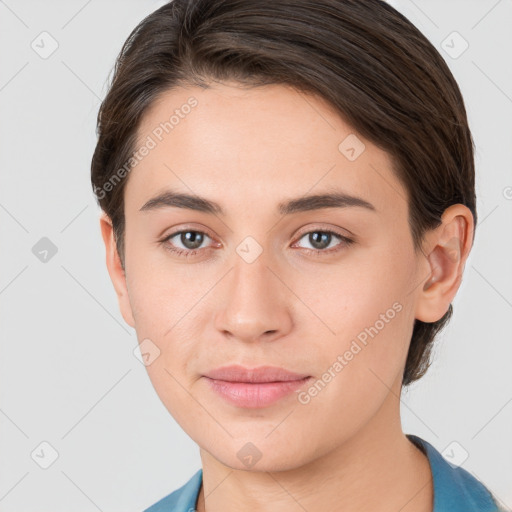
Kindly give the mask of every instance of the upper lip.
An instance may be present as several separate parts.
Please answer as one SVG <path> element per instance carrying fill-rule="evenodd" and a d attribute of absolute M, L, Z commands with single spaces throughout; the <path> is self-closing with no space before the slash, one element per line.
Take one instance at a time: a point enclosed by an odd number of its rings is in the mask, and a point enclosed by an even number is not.
<path fill-rule="evenodd" d="M 204 376 L 213 379 L 234 382 L 263 383 L 272 382 L 280 382 L 301 380 L 309 377 L 309 375 L 292 372 L 283 368 L 272 366 L 262 366 L 254 368 L 248 368 L 238 365 L 231 365 L 217 368 L 208 372 Z"/>

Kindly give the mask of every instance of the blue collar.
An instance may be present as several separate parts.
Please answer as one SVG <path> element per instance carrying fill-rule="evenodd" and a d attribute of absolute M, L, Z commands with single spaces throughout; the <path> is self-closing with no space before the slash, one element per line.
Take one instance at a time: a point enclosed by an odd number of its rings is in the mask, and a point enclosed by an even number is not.
<path fill-rule="evenodd" d="M 433 512 L 499 512 L 499 509 L 490 492 L 486 487 L 465 469 L 453 465 L 447 461 L 435 447 L 426 441 L 412 434 L 406 434 L 407 438 L 420 448 L 428 457 L 433 478 L 434 496 L 434 505 Z"/>
<path fill-rule="evenodd" d="M 414 435 L 406 434 L 407 438 L 417 446 L 427 455 L 430 465 L 433 478 L 434 498 L 434 505 L 433 512 L 499 512 L 500 510 L 493 499 L 491 494 L 483 484 L 463 468 L 453 466 L 445 460 L 436 448 L 426 441 Z M 192 476 L 188 482 L 147 509 L 143 512 L 187 512 L 194 510 L 201 487 L 203 473 L 201 468 Z"/>

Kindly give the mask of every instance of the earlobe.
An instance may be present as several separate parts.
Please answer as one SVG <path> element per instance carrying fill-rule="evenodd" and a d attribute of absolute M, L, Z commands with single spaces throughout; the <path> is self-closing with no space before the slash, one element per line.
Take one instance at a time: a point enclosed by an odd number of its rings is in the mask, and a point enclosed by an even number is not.
<path fill-rule="evenodd" d="M 449 207 L 444 213 L 442 219 L 442 224 L 427 237 L 428 249 L 426 256 L 429 274 L 420 291 L 419 298 L 416 308 L 416 319 L 429 323 L 438 321 L 446 313 L 458 290 L 462 281 L 462 276 L 467 258 L 471 249 L 473 236 L 473 217 L 469 209 L 463 205 L 457 204 Z"/>
<path fill-rule="evenodd" d="M 106 265 L 118 299 L 120 311 L 124 319 L 130 327 L 135 327 L 135 325 L 126 283 L 126 274 L 121 263 L 116 244 L 111 219 L 103 212 L 100 218 L 100 225 L 102 237 L 105 245 L 106 255 Z"/>

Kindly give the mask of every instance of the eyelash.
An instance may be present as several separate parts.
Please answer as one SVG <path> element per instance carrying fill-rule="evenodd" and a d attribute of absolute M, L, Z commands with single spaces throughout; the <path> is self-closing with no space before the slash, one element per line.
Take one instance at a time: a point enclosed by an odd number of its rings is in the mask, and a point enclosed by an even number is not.
<path fill-rule="evenodd" d="M 338 245 L 336 249 L 326 249 L 322 250 L 318 249 L 304 249 L 307 253 L 315 256 L 319 256 L 336 253 L 342 249 L 344 244 L 347 247 L 353 244 L 355 241 L 335 231 L 327 229 L 315 229 L 301 234 L 297 241 L 298 242 L 306 235 L 313 233 L 323 233 L 333 235 L 339 238 L 343 243 Z M 186 229 L 172 233 L 159 242 L 164 245 L 165 249 L 179 256 L 189 257 L 193 256 L 203 249 L 190 250 L 186 249 L 177 249 L 171 246 L 169 242 L 174 237 L 183 233 L 191 232 L 206 235 L 209 239 L 213 238 L 206 233 L 202 231 L 190 229 Z"/>

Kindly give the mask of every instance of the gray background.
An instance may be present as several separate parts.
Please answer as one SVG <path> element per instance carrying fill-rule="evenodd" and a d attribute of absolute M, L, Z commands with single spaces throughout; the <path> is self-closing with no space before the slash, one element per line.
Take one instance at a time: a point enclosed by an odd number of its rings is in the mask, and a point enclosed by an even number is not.
<path fill-rule="evenodd" d="M 95 142 L 95 118 L 115 57 L 129 33 L 146 14 L 162 5 L 163 1 L 92 0 L 52 1 L 0 0 L 0 241 L 0 321 L 1 343 L 0 372 L 0 508 L 1 512 L 140 511 L 187 481 L 200 466 L 199 450 L 167 412 L 154 391 L 144 368 L 132 351 L 138 344 L 133 330 L 123 322 L 105 265 L 96 204 L 89 183 L 89 165 Z M 412 21 L 440 51 L 454 73 L 464 96 L 476 145 L 477 185 L 479 221 L 474 248 L 467 264 L 464 281 L 454 303 L 455 316 L 436 344 L 435 360 L 426 377 L 403 394 L 403 431 L 423 437 L 481 479 L 508 507 L 512 507 L 512 381 L 511 377 L 512 279 L 512 140 L 511 1 L 396 0 L 391 3 Z M 52 449 L 40 443 L 47 441 L 59 456 L 46 470 L 40 466 L 51 462 Z M 457 31 L 470 45 L 460 56 L 463 41 L 451 32 Z M 45 59 L 40 52 L 52 50 L 52 44 L 59 46 Z"/>

